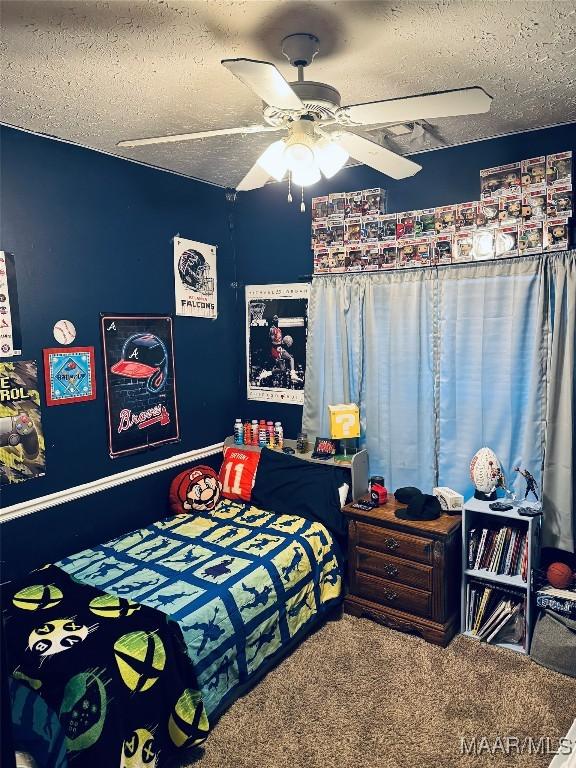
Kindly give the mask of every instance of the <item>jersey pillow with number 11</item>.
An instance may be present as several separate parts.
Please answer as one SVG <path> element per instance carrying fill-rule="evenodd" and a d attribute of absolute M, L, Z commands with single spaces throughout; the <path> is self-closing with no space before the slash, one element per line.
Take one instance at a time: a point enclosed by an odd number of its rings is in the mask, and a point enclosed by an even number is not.
<path fill-rule="evenodd" d="M 260 451 L 246 451 L 230 445 L 224 452 L 224 460 L 220 469 L 219 478 L 222 488 L 222 494 L 226 499 L 250 501 L 260 457 Z"/>

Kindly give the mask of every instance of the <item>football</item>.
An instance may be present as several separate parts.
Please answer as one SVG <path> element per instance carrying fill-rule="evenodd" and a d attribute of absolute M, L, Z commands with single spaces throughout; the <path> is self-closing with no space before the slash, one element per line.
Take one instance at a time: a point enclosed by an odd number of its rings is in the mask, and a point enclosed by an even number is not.
<path fill-rule="evenodd" d="M 470 477 L 477 491 L 490 496 L 496 489 L 501 472 L 501 467 L 498 459 L 493 451 L 487 447 L 483 447 L 476 452 L 471 461 L 470 466 Z"/>

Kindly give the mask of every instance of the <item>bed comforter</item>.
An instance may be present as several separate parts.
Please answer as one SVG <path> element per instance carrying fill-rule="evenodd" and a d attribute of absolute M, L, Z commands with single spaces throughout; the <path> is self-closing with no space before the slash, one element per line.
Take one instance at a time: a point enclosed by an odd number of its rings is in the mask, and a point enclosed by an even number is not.
<path fill-rule="evenodd" d="M 327 529 L 321 524 L 297 516 L 273 514 L 243 503 L 222 500 L 212 512 L 193 516 L 181 515 L 174 516 L 63 560 L 58 564 L 76 579 L 106 592 L 162 611 L 179 624 L 197 677 L 208 717 L 214 719 L 257 678 L 269 669 L 342 599 L 342 575 L 338 549 Z"/>
<path fill-rule="evenodd" d="M 186 650 L 180 629 L 161 612 L 77 582 L 58 567 L 50 564 L 9 585 L 3 594 L 8 670 L 12 679 L 12 710 L 16 736 L 22 735 L 23 741 L 19 746 L 32 752 L 41 766 L 69 765 L 84 768 L 118 768 L 131 765 L 164 766 L 181 748 L 201 743 L 207 736 L 209 728 L 193 666 Z"/>

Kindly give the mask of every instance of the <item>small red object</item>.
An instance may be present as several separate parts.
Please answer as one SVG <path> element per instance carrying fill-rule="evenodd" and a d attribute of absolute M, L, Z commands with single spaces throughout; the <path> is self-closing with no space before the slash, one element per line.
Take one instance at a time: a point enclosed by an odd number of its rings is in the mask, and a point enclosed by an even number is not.
<path fill-rule="evenodd" d="M 388 494 L 386 487 L 384 485 L 384 479 L 380 476 L 376 476 L 370 479 L 370 494 L 372 503 L 378 505 L 378 506 L 383 505 L 387 502 Z"/>
<path fill-rule="evenodd" d="M 567 564 L 559 562 L 554 562 L 547 568 L 547 579 L 552 586 L 558 589 L 566 589 L 572 584 L 574 576 L 571 569 Z"/>

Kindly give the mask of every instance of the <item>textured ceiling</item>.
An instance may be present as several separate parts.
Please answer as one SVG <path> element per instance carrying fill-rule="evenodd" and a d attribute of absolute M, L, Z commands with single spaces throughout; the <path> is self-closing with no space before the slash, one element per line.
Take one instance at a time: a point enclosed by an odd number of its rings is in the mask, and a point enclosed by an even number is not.
<path fill-rule="evenodd" d="M 91 0 L 2 0 L 1 118 L 4 123 L 51 135 L 226 186 L 235 186 L 275 134 L 240 136 L 121 150 L 115 144 L 124 139 L 261 123 L 261 106 L 257 99 L 219 63 L 222 58 L 245 57 L 273 61 L 290 80 L 294 72 L 280 53 L 280 40 L 289 33 L 312 32 L 321 39 L 321 51 L 306 77 L 335 85 L 341 93 L 343 105 L 479 84 L 494 97 L 491 114 L 431 121 L 438 141 L 449 144 L 576 120 L 576 3 L 571 0 L 542 2 L 429 0 L 296 2 L 292 0 L 152 0 L 95 2 Z M 427 146 L 404 144 L 404 152 Z"/>

